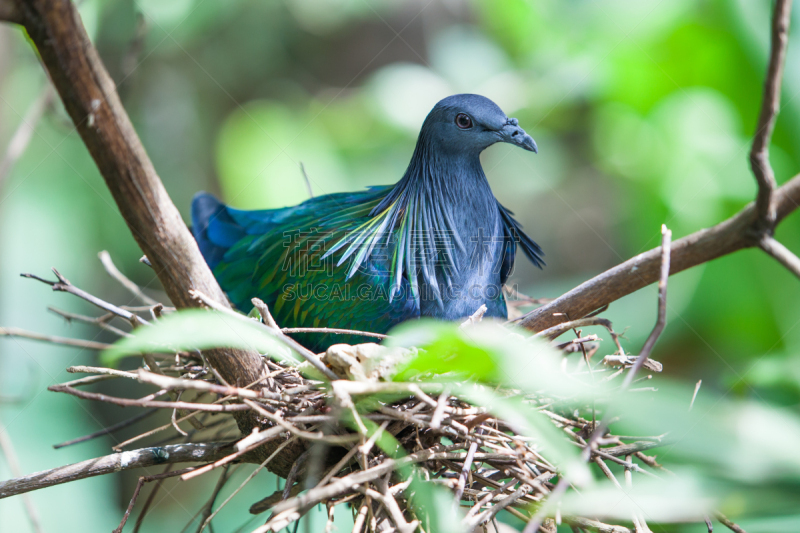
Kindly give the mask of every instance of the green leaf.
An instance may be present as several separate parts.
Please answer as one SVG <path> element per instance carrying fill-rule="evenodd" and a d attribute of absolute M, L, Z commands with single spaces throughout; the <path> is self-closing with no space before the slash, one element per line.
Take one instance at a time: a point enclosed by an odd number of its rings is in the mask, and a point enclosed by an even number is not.
<path fill-rule="evenodd" d="M 627 520 L 634 514 L 643 516 L 650 522 L 666 522 L 701 521 L 716 508 L 715 488 L 701 482 L 699 478 L 687 472 L 677 472 L 677 475 L 659 478 L 636 476 L 631 487 L 623 485 L 622 490 L 609 482 L 598 483 L 594 486 L 581 491 L 568 491 L 560 500 L 560 509 L 563 514 Z M 556 502 L 549 502 L 549 507 L 553 507 Z"/>
<path fill-rule="evenodd" d="M 420 521 L 423 529 L 427 531 L 439 533 L 463 533 L 462 521 L 463 517 L 456 505 L 452 492 L 444 487 L 421 479 L 419 471 L 414 473 L 409 489 L 412 494 L 410 501 L 411 505 Z"/>
<path fill-rule="evenodd" d="M 655 435 L 666 434 L 667 445 L 659 455 L 671 462 L 679 461 L 705 468 L 710 473 L 725 479 L 748 483 L 800 479 L 800 457 L 797 453 L 797 444 L 800 440 L 800 418 L 790 411 L 751 401 L 728 401 L 716 394 L 700 392 L 690 412 L 689 406 L 693 393 L 693 388 L 667 382 L 659 384 L 658 391 L 652 394 L 633 392 L 620 395 L 611 407 L 612 412 L 620 416 L 620 421 L 613 426 L 614 431 L 642 435 Z"/>
<path fill-rule="evenodd" d="M 387 344 L 394 346 L 414 346 L 421 349 L 417 356 L 398 372 L 395 381 L 408 380 L 413 377 L 440 380 L 444 375 L 456 379 L 469 379 L 519 390 L 528 393 L 537 392 L 577 400 L 595 400 L 607 393 L 607 386 L 594 383 L 589 375 L 577 376 L 566 374 L 561 367 L 562 355 L 545 340 L 523 335 L 521 330 L 504 326 L 496 322 L 486 321 L 464 329 L 455 324 L 436 321 L 421 321 L 401 325 L 393 330 Z"/>
<path fill-rule="evenodd" d="M 212 348 L 235 348 L 253 350 L 294 364 L 298 362 L 289 348 L 253 320 L 244 317 L 238 318 L 216 311 L 197 309 L 177 311 L 164 317 L 150 326 L 141 326 L 135 330 L 134 336 L 121 339 L 101 354 L 103 364 L 113 365 L 123 357 L 145 353 L 170 353 L 179 351 L 202 350 Z"/>

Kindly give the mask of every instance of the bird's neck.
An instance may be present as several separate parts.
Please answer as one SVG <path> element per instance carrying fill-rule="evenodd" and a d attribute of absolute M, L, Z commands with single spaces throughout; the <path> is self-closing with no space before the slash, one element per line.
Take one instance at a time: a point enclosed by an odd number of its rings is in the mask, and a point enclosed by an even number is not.
<path fill-rule="evenodd" d="M 393 188 L 385 200 L 386 205 L 398 200 L 402 204 L 417 201 L 431 202 L 438 207 L 452 213 L 460 213 L 471 212 L 472 216 L 479 217 L 495 210 L 495 199 L 482 168 L 479 153 L 448 153 L 441 150 L 421 136 L 418 142 L 410 163 L 403 177 Z"/>

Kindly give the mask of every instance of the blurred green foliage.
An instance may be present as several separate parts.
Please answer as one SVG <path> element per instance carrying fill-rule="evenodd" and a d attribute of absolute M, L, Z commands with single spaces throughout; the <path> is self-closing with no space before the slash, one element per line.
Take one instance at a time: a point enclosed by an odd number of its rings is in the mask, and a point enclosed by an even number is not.
<path fill-rule="evenodd" d="M 743 0 L 668 1 L 578 0 L 284 0 L 279 2 L 184 0 L 83 0 L 80 10 L 138 131 L 173 200 L 185 215 L 196 190 L 211 190 L 236 207 L 257 208 L 294 204 L 308 196 L 298 164 L 303 162 L 316 195 L 397 181 L 407 164 L 421 120 L 439 98 L 455 92 L 478 92 L 493 99 L 537 140 L 541 153 L 535 157 L 506 145 L 485 152 L 483 164 L 497 197 L 514 212 L 545 250 L 548 265 L 542 273 L 520 260 L 513 279 L 521 293 L 551 298 L 624 259 L 658 245 L 659 225 L 666 222 L 677 238 L 729 217 L 754 197 L 755 187 L 747 165 L 747 153 L 758 110 L 768 48 L 769 3 Z M 56 265 L 74 284 L 122 304 L 131 298 L 104 275 L 94 254 L 107 248 L 123 271 L 159 297 L 159 285 L 152 271 L 136 262 L 140 253 L 71 123 L 59 105 L 40 122 L 29 146 L 0 188 L 0 323 L 49 333 L 110 340 L 103 333 L 45 314 L 46 304 L 92 314 L 92 308 L 17 277 L 23 270 L 41 274 Z M 800 396 L 800 283 L 760 251 L 749 249 L 671 278 L 668 325 L 654 356 L 670 374 L 744 400 L 777 403 L 797 413 Z M 97 362 L 95 353 L 0 339 L 0 419 L 18 448 L 23 470 L 29 472 L 105 453 L 112 438 L 54 452 L 49 445 L 102 428 L 131 414 L 114 408 L 64 400 L 44 391 L 47 385 L 68 379 L 63 369 L 70 364 Z M 89 480 L 32 495 L 41 508 L 47 508 L 46 529 L 99 529 L 115 523 L 131 492 L 132 476 Z M 47 80 L 33 50 L 18 29 L 0 26 L 0 147 L 4 147 Z M 780 183 L 800 169 L 800 68 L 797 37 L 791 36 L 781 112 L 770 155 Z M 637 351 L 655 320 L 655 289 L 651 287 L 613 304 L 606 314 L 626 336 L 624 347 Z M 156 530 L 180 529 L 206 493 L 199 488 L 179 501 L 166 495 L 155 504 Z M 0 530 L 27 528 L 20 500 L 0 501 Z M 800 225 L 796 213 L 781 225 L 776 237 L 798 252 Z M 764 531 L 796 531 L 778 520 Z M 222 526 L 242 522 L 233 510 Z M 0 459 L 0 478 L 10 477 L 6 463 Z M 88 501 L 97 512 L 83 513 Z"/>

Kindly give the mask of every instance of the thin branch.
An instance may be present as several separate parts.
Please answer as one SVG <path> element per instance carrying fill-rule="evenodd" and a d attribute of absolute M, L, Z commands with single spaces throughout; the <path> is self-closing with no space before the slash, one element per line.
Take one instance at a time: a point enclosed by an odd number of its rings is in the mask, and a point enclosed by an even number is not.
<path fill-rule="evenodd" d="M 128 506 L 119 525 L 112 533 L 121 533 L 135 505 L 141 490 L 145 483 L 160 480 L 167 478 L 174 477 L 193 470 L 194 467 L 190 467 L 176 471 L 169 471 L 154 475 L 148 476 L 140 476 L 137 483 Z"/>
<path fill-rule="evenodd" d="M 622 385 L 623 390 L 628 389 L 638 371 L 640 370 L 647 360 L 655 344 L 666 326 L 667 298 L 667 287 L 670 270 L 670 249 L 672 232 L 663 224 L 662 229 L 661 260 L 661 270 L 660 279 L 658 285 L 658 308 L 656 324 L 648 337 L 633 366 L 627 374 Z"/>
<path fill-rule="evenodd" d="M 279 330 L 285 334 L 302 333 L 340 334 L 354 335 L 372 337 L 382 339 L 389 338 L 389 335 L 359 330 L 335 328 L 319 327 L 297 327 L 295 328 L 282 328 Z"/>
<path fill-rule="evenodd" d="M 203 462 L 216 460 L 229 453 L 230 443 L 206 443 L 202 444 L 185 444 L 148 448 L 113 454 L 20 477 L 0 483 L 0 499 L 52 486 L 129 469 L 153 466 L 159 464 L 189 462 Z"/>
<path fill-rule="evenodd" d="M 119 270 L 113 262 L 108 252 L 103 249 L 98 255 L 107 273 L 118 282 L 133 295 L 146 305 L 155 306 L 158 302 L 144 293 L 139 286 L 132 281 L 123 274 Z"/>
<path fill-rule="evenodd" d="M 757 226 L 761 231 L 772 231 L 776 216 L 772 198 L 776 183 L 774 172 L 769 161 L 769 146 L 777 115 L 780 109 L 780 96 L 788 39 L 792 0 L 776 0 L 773 13 L 771 36 L 771 47 L 763 93 L 762 104 L 750 154 L 751 168 L 756 179 L 758 187 L 756 202 L 756 209 L 758 217 Z"/>
<path fill-rule="evenodd" d="M 51 306 L 47 306 L 49 311 L 60 316 L 65 319 L 67 323 L 71 323 L 73 320 L 97 326 L 103 329 L 111 332 L 120 337 L 129 337 L 133 335 L 107 323 L 109 320 L 113 319 L 115 315 L 108 313 L 99 317 L 95 317 L 83 315 L 66 311 Z"/>
<path fill-rule="evenodd" d="M 80 339 L 76 339 L 42 334 L 28 331 L 12 327 L 0 327 L 0 337 L 4 336 L 13 337 L 18 337 L 61 345 L 100 351 L 110 348 L 110 344 Z"/>
<path fill-rule="evenodd" d="M 765 233 L 759 241 L 759 247 L 768 254 L 774 258 L 792 273 L 800 279 L 800 259 L 780 242 Z"/>
<path fill-rule="evenodd" d="M 230 465 L 229 464 L 221 474 L 216 486 L 203 509 L 198 526 L 197 533 L 200 533 L 209 517 L 212 513 L 213 506 L 219 494 L 229 479 L 230 479 L 231 473 Z"/>
<path fill-rule="evenodd" d="M 0 425 L 0 450 L 5 458 L 12 475 L 16 477 L 21 477 L 22 473 L 14 447 L 6 428 Z M 23 503 L 34 533 L 41 533 L 42 529 L 39 514 L 33 504 L 32 500 L 28 494 L 22 494 Z"/>
<path fill-rule="evenodd" d="M 296 437 L 291 437 L 279 446 L 259 465 L 225 501 L 208 517 L 202 525 L 199 531 L 202 532 L 202 531 L 230 500 L 244 488 L 262 469 L 266 467 L 273 458 L 287 446 L 296 440 Z M 251 508 L 250 512 L 253 514 L 257 514 Z"/>
<path fill-rule="evenodd" d="M 148 325 L 150 324 L 144 319 L 135 315 L 131 312 L 103 300 L 75 286 L 64 277 L 56 268 L 51 269 L 58 279 L 58 281 L 53 282 L 32 274 L 26 273 L 20 274 L 21 277 L 36 280 L 51 286 L 53 291 L 62 292 L 66 292 L 85 300 L 90 303 L 108 312 L 118 316 L 134 324 L 138 323 Z"/>
<path fill-rule="evenodd" d="M 468 452 L 457 481 L 454 498 L 456 502 L 460 501 L 465 487 L 469 471 L 471 467 L 473 459 L 478 447 L 476 441 L 470 444 Z"/>
<path fill-rule="evenodd" d="M 173 409 L 189 409 L 212 412 L 224 412 L 245 411 L 250 410 L 250 406 L 243 404 L 223 404 L 225 405 L 214 404 L 194 403 L 179 401 L 161 401 L 146 399 L 134 399 L 120 398 L 98 393 L 89 392 L 78 390 L 68 386 L 60 385 L 54 385 L 47 388 L 53 392 L 63 392 L 84 399 L 104 402 L 126 407 L 134 406 L 139 407 L 151 407 Z"/>
<path fill-rule="evenodd" d="M 314 195 L 310 179 L 302 162 L 299 162 L 299 166 L 305 182 L 308 192 L 310 198 L 314 198 Z"/>
<path fill-rule="evenodd" d="M 155 408 L 151 408 L 133 417 L 102 429 L 93 433 L 74 439 L 53 445 L 53 449 L 57 449 L 84 442 L 106 435 L 110 434 L 130 426 L 150 416 L 159 410 Z"/>
<path fill-rule="evenodd" d="M 720 522 L 733 532 L 738 533 L 746 533 L 746 531 L 726 517 L 726 516 L 721 513 L 717 512 L 715 516 Z"/>
<path fill-rule="evenodd" d="M 176 378 L 150 372 L 142 368 L 138 368 L 138 378 L 141 382 L 155 385 L 162 389 L 173 390 L 186 390 L 190 389 L 214 393 L 227 396 L 236 396 L 242 398 L 249 398 L 253 399 L 264 398 L 279 400 L 283 397 L 278 393 L 274 393 L 264 390 L 254 390 L 242 388 L 219 385 L 207 381 Z"/>
<path fill-rule="evenodd" d="M 51 105 L 55 95 L 49 81 L 28 109 L 11 139 L 4 157 L 0 163 L 0 191 L 16 163 L 23 154 L 31 140 L 36 127 L 47 108 Z M 6 4 L 13 7 L 13 2 L 6 2 L 0 1 L 0 20 L 5 19 L 3 11 Z"/>

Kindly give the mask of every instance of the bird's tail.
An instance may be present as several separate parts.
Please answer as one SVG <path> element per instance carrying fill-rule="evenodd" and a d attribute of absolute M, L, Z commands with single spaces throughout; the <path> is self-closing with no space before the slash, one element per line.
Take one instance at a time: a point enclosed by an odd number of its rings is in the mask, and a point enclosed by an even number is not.
<path fill-rule="evenodd" d="M 192 221 L 192 231 L 202 254 L 206 261 L 212 269 L 222 260 L 227 250 L 246 235 L 245 228 L 235 221 L 229 212 L 227 206 L 208 193 L 200 192 L 193 198 L 191 211 Z"/>

